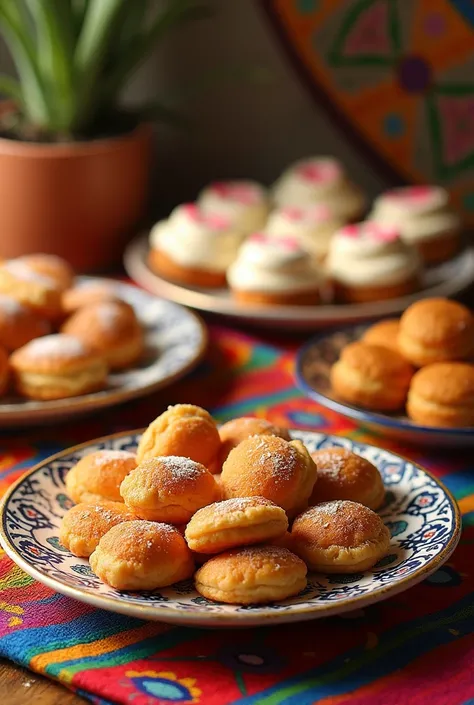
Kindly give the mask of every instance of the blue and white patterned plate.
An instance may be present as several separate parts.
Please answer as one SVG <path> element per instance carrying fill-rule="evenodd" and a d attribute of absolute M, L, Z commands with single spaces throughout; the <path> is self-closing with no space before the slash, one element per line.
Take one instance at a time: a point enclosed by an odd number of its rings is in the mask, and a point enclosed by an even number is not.
<path fill-rule="evenodd" d="M 304 345 L 297 354 L 295 375 L 298 386 L 306 395 L 321 405 L 352 419 L 377 432 L 404 442 L 432 447 L 467 447 L 474 446 L 474 428 L 447 428 L 423 426 L 417 424 L 403 414 L 391 414 L 374 412 L 351 405 L 336 398 L 331 388 L 330 377 L 330 368 L 338 360 L 343 349 L 347 344 L 360 339 L 367 326 L 353 326 L 332 333 L 316 336 Z"/>
<path fill-rule="evenodd" d="M 244 607 L 219 604 L 203 598 L 194 590 L 192 581 L 185 581 L 158 592 L 137 593 L 119 592 L 103 584 L 92 572 L 87 561 L 76 558 L 60 545 L 58 537 L 62 516 L 72 504 L 66 495 L 64 482 L 67 472 L 82 456 L 102 448 L 134 449 L 141 435 L 136 432 L 117 434 L 81 445 L 52 457 L 34 468 L 9 489 L 0 507 L 1 519 L 0 539 L 5 551 L 24 571 L 53 589 L 94 606 L 141 618 L 188 625 L 219 626 L 244 626 L 297 621 L 340 613 L 368 605 L 398 593 L 423 580 L 448 559 L 456 546 L 460 535 L 460 518 L 455 500 L 436 478 L 420 467 L 388 451 L 349 440 L 311 432 L 293 431 L 291 436 L 301 439 L 311 452 L 329 446 L 343 446 L 360 454 L 376 464 L 383 476 L 387 492 L 385 504 L 380 513 L 393 536 L 389 552 L 372 570 L 356 575 L 310 575 L 307 588 L 294 598 L 273 605 Z"/>
<path fill-rule="evenodd" d="M 72 416 L 89 413 L 147 394 L 171 383 L 191 370 L 203 356 L 207 343 L 207 331 L 201 320 L 193 313 L 179 305 L 156 297 L 133 286 L 115 281 L 79 276 L 77 285 L 86 287 L 92 283 L 106 283 L 116 291 L 118 296 L 132 305 L 145 331 L 145 353 L 137 365 L 125 371 L 109 374 L 107 387 L 101 391 L 68 399 L 48 401 L 31 401 L 11 396 L 0 401 L 0 426 L 47 423 L 57 419 L 63 420 Z"/>

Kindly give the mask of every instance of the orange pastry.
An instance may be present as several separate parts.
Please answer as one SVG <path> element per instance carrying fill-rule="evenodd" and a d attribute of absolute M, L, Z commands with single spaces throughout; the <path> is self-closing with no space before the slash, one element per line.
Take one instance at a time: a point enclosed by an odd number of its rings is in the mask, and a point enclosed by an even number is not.
<path fill-rule="evenodd" d="M 35 338 L 43 336 L 51 332 L 51 326 L 49 322 L 39 316 L 31 309 L 15 300 L 13 297 L 0 294 L 0 344 L 6 349 L 11 352 L 21 347 Z"/>
<path fill-rule="evenodd" d="M 104 449 L 84 456 L 68 473 L 65 481 L 67 493 L 74 502 L 94 502 L 102 500 L 109 500 L 117 502 L 123 502 L 120 492 L 120 486 L 123 480 L 137 465 L 136 457 L 133 453 L 122 450 L 114 450 Z"/>
<path fill-rule="evenodd" d="M 124 302 L 112 301 L 106 301 L 81 308 L 63 324 L 61 332 L 72 335 L 84 341 L 89 347 L 103 356 L 112 370 L 129 367 L 139 359 L 143 353 L 144 347 L 144 334 L 141 326 L 132 307 Z"/>
<path fill-rule="evenodd" d="M 306 507 L 317 477 L 315 465 L 303 443 L 298 440 L 286 441 L 275 436 L 254 436 L 245 440 L 232 450 L 224 464 L 221 477 L 221 488 L 225 498 L 234 498 L 260 496 L 268 499 L 284 509 L 290 518 Z"/>
<path fill-rule="evenodd" d="M 252 417 L 241 417 L 229 421 L 223 424 L 219 429 L 219 434 L 222 445 L 220 456 L 221 464 L 225 461 L 231 450 L 244 440 L 251 436 L 270 435 L 277 436 L 289 441 L 290 436 L 287 430 L 276 426 L 264 419 Z"/>
<path fill-rule="evenodd" d="M 288 527 L 288 520 L 284 510 L 272 502 L 261 497 L 245 497 L 231 499 L 215 503 L 204 507 L 196 512 L 186 527 L 185 536 L 189 547 L 195 552 L 211 554 L 218 553 L 235 547 L 264 542 L 274 539 L 284 534 Z"/>
<path fill-rule="evenodd" d="M 173 455 L 186 457 L 203 464 L 206 468 L 212 465 L 220 449 L 220 437 L 215 423 L 210 414 L 202 408 L 188 404 L 179 404 L 171 406 L 148 426 L 140 441 L 137 452 L 137 458 L 140 463 L 147 459 L 159 456 Z"/>
<path fill-rule="evenodd" d="M 51 279 L 61 291 L 68 289 L 73 285 L 74 276 L 74 272 L 67 261 L 55 255 L 39 253 L 39 254 L 26 255 L 18 258 L 15 262 L 20 262 L 26 266 L 35 273 Z"/>
<path fill-rule="evenodd" d="M 296 518 L 291 531 L 293 551 L 304 560 L 311 571 L 326 573 L 357 573 L 371 568 L 386 554 L 390 543 L 390 533 L 379 516 L 369 508 L 355 502 L 337 500 L 312 507 Z"/>
<path fill-rule="evenodd" d="M 54 280 L 41 274 L 36 273 L 20 260 L 11 260 L 0 265 L 0 294 L 9 296 L 36 312 L 39 316 L 55 321 L 61 314 L 61 291 Z"/>
<path fill-rule="evenodd" d="M 9 361 L 14 373 L 16 387 L 19 393 L 32 399 L 46 400 L 67 398 L 99 390 L 105 386 L 107 375 L 107 367 L 105 361 L 79 340 L 68 335 L 49 335 L 34 340 L 14 352 Z"/>
<path fill-rule="evenodd" d="M 387 348 L 363 342 L 353 342 L 345 347 L 342 351 L 340 359 L 331 367 L 330 378 L 333 391 L 340 399 L 355 405 L 370 409 L 390 411 L 400 409 L 404 405 L 413 372 L 411 365 L 398 353 Z"/>
<path fill-rule="evenodd" d="M 97 503 L 83 502 L 72 507 L 63 517 L 59 537 L 62 544 L 73 554 L 80 557 L 89 557 L 96 548 L 101 538 L 114 526 L 122 522 L 131 521 L 136 519 L 127 509 L 123 503 L 102 501 Z"/>
<path fill-rule="evenodd" d="M 188 522 L 198 509 L 214 502 L 220 498 L 220 491 L 213 477 L 204 466 L 188 458 L 175 456 L 153 458 L 144 461 L 128 474 L 122 482 L 120 490 L 123 499 L 128 508 L 139 518 L 154 521 L 161 521 L 178 525 Z"/>
<path fill-rule="evenodd" d="M 119 524 L 113 527 L 101 538 L 97 547 L 90 557 L 90 565 L 95 574 L 104 582 L 118 590 L 152 590 L 168 586 L 176 582 L 189 578 L 193 573 L 194 565 L 191 553 L 182 535 L 173 527 L 167 524 L 136 520 Z"/>
<path fill-rule="evenodd" d="M 366 459 L 344 448 L 338 447 L 332 447 L 319 450 L 311 454 L 318 470 L 318 481 L 310 500 L 310 505 L 333 500 L 350 500 L 361 503 L 373 510 L 377 509 L 383 504 L 385 496 L 385 490 L 382 478 L 377 468 Z"/>
<path fill-rule="evenodd" d="M 398 344 L 399 326 L 399 319 L 385 319 L 369 327 L 365 332 L 361 339 L 365 343 L 373 344 L 391 349 L 399 352 Z"/>
<path fill-rule="evenodd" d="M 452 427 L 469 427 L 474 426 L 474 365 L 457 362 L 440 362 L 424 367 L 414 375 L 408 396 L 407 409 L 408 415 L 418 424 L 429 426 Z"/>
<path fill-rule="evenodd" d="M 435 362 L 439 362 L 447 360 L 462 360 L 467 359 L 474 354 L 474 317 L 468 308 L 457 302 L 441 298 L 433 298 L 419 301 L 413 304 L 405 311 L 400 320 L 400 328 L 398 342 L 400 351 L 410 362 L 419 367 Z"/>
<path fill-rule="evenodd" d="M 306 577 L 307 569 L 303 561 L 285 548 L 273 546 L 255 546 L 226 552 L 212 558 L 195 573 L 195 589 L 208 599 L 231 604 L 249 604 L 268 603 L 286 599 L 297 594 L 306 587 L 307 581 Z"/>
<path fill-rule="evenodd" d="M 121 301 L 117 288 L 112 282 L 103 281 L 85 280 L 63 292 L 61 300 L 61 307 L 64 314 L 69 315 L 86 306 L 107 301 Z"/>

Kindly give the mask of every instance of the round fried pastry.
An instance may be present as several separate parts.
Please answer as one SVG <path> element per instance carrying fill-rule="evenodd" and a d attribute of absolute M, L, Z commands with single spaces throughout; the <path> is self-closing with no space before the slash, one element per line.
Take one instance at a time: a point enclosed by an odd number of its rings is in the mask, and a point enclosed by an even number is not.
<path fill-rule="evenodd" d="M 390 543 L 390 533 L 379 516 L 369 508 L 356 502 L 336 500 L 311 507 L 295 519 L 291 530 L 293 551 L 305 561 L 310 571 L 326 573 L 356 573 L 371 568 L 386 554 Z"/>
<path fill-rule="evenodd" d="M 67 261 L 56 255 L 40 253 L 36 254 L 20 256 L 16 261 L 21 263 L 37 274 L 47 277 L 53 281 L 61 291 L 68 289 L 73 285 L 74 275 L 74 271 Z"/>
<path fill-rule="evenodd" d="M 361 340 L 366 343 L 373 344 L 399 352 L 398 344 L 399 326 L 399 319 L 387 319 L 378 322 L 369 327 L 362 336 Z"/>
<path fill-rule="evenodd" d="M 61 307 L 64 315 L 71 315 L 76 311 L 86 306 L 108 301 L 121 301 L 117 289 L 112 282 L 104 281 L 96 281 L 84 280 L 75 286 L 63 292 L 61 299 Z"/>
<path fill-rule="evenodd" d="M 268 499 L 284 509 L 290 518 L 305 508 L 317 478 L 316 467 L 307 450 L 301 441 L 295 440 L 288 442 L 276 436 L 254 436 L 245 440 L 232 450 L 224 464 L 221 476 L 221 486 L 224 498 L 234 498 L 260 496 Z"/>
<path fill-rule="evenodd" d="M 195 589 L 206 598 L 230 604 L 263 604 L 286 599 L 297 594 L 306 587 L 307 581 L 306 577 L 307 569 L 303 561 L 287 549 L 275 546 L 256 546 L 228 551 L 212 558 L 195 573 Z"/>
<path fill-rule="evenodd" d="M 42 318 L 31 309 L 16 300 L 10 296 L 0 294 L 0 344 L 7 350 L 11 352 L 23 346 L 35 338 L 46 335 L 51 332 L 51 326 L 49 322 Z"/>
<path fill-rule="evenodd" d="M 140 358 L 144 349 L 144 338 L 143 331 L 133 308 L 125 302 L 113 301 L 107 301 L 89 305 L 78 310 L 63 324 L 61 331 L 66 334 L 72 335 L 84 341 L 90 348 L 103 356 L 111 369 L 122 369 L 130 366 Z"/>
<path fill-rule="evenodd" d="M 0 293 L 13 298 L 34 311 L 41 317 L 51 320 L 56 320 L 61 314 L 61 291 L 54 280 L 36 272 L 19 260 L 11 260 L 0 265 Z"/>
<path fill-rule="evenodd" d="M 366 459 L 344 448 L 338 447 L 332 447 L 319 450 L 311 454 L 318 471 L 318 482 L 309 501 L 311 505 L 334 500 L 349 500 L 363 504 L 373 510 L 377 509 L 383 504 L 385 496 L 385 490 L 381 474 L 375 466 Z"/>
<path fill-rule="evenodd" d="M 123 503 L 104 501 L 94 503 L 90 502 L 82 502 L 76 505 L 66 512 L 62 521 L 59 538 L 61 543 L 73 554 L 80 557 L 89 557 L 96 548 L 101 538 L 114 526 L 120 523 L 137 519 L 134 515 L 129 512 Z"/>
<path fill-rule="evenodd" d="M 474 354 L 474 317 L 468 308 L 457 302 L 441 298 L 433 298 L 418 301 L 410 306 L 401 317 L 398 341 L 399 349 L 406 359 L 413 363 L 418 368 L 435 362 L 450 361 L 467 359 Z"/>
<path fill-rule="evenodd" d="M 139 463 L 150 458 L 167 455 L 188 457 L 206 467 L 215 469 L 215 460 L 220 449 L 220 437 L 215 423 L 210 414 L 200 407 L 189 404 L 178 404 L 170 407 L 150 424 L 142 436 L 137 451 L 137 458 Z"/>
<path fill-rule="evenodd" d="M 458 362 L 441 362 L 431 364 L 421 369 L 414 375 L 408 395 L 407 412 L 410 418 L 421 425 L 451 428 L 474 427 L 474 365 Z"/>
<path fill-rule="evenodd" d="M 108 500 L 118 502 L 123 502 L 120 492 L 120 486 L 123 480 L 137 465 L 136 457 L 133 453 L 123 450 L 116 450 L 107 449 L 94 452 L 82 457 L 74 467 L 67 473 L 65 482 L 67 493 L 74 502 L 95 502 L 101 500 Z"/>
<path fill-rule="evenodd" d="M 212 504 L 197 511 L 191 519 L 186 528 L 185 535 L 188 545 L 194 552 L 211 554 L 218 553 L 235 547 L 270 541 L 284 534 L 288 527 L 288 521 L 285 511 L 270 501 L 262 497 L 246 497 L 230 499 Z"/>
<path fill-rule="evenodd" d="M 188 458 L 177 456 L 166 456 L 149 459 L 141 463 L 125 477 L 120 488 L 121 495 L 128 508 L 139 518 L 154 521 L 166 522 L 177 525 L 187 523 L 198 509 L 214 502 L 220 498 L 220 491 L 212 475 L 203 465 Z"/>
<path fill-rule="evenodd" d="M 330 378 L 333 391 L 341 399 L 352 404 L 369 409 L 391 411 L 397 410 L 404 406 L 413 372 L 411 365 L 396 351 L 377 345 L 356 341 L 348 345 L 343 349 L 339 360 L 331 366 Z"/>
<path fill-rule="evenodd" d="M 96 549 L 90 557 L 90 564 L 93 571 L 103 582 L 118 590 L 152 590 L 168 586 L 192 576 L 194 565 L 191 553 L 182 535 L 173 527 L 167 524 L 136 520 L 115 525 L 102 537 Z"/>
<path fill-rule="evenodd" d="M 221 465 L 226 460 L 231 450 L 244 440 L 251 436 L 270 435 L 277 436 L 289 441 L 291 437 L 286 429 L 276 426 L 265 419 L 253 417 L 239 417 L 223 424 L 219 429 L 219 434 L 222 445 L 220 456 Z"/>

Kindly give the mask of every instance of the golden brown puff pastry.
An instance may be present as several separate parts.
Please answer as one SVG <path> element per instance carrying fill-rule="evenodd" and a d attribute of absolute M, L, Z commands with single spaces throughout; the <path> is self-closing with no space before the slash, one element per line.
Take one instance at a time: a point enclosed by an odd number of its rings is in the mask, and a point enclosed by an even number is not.
<path fill-rule="evenodd" d="M 123 502 L 120 492 L 120 486 L 123 480 L 136 466 L 136 457 L 133 453 L 123 450 L 104 449 L 89 454 L 81 458 L 78 462 L 68 473 L 65 481 L 67 493 L 74 502 L 93 501 L 104 499 L 114 501 Z"/>
<path fill-rule="evenodd" d="M 63 518 L 60 531 L 60 542 L 76 556 L 87 557 L 95 550 L 101 538 L 114 526 L 120 523 L 137 519 L 134 515 L 129 512 L 123 503 L 104 501 L 94 503 L 90 502 L 82 502 L 69 509 Z"/>
<path fill-rule="evenodd" d="M 451 427 L 469 427 L 474 426 L 474 365 L 460 362 L 434 363 L 419 370 L 413 377 L 408 396 L 407 411 L 410 418 L 419 424 L 428 426 Z"/>

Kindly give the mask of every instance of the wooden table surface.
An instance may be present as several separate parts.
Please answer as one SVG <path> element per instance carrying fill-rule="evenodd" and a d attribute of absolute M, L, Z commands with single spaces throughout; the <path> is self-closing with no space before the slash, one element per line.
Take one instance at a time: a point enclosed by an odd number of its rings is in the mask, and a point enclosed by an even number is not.
<path fill-rule="evenodd" d="M 67 690 L 63 685 L 57 684 L 44 677 L 34 674 L 27 670 L 0 659 L 0 702 L 4 705 L 22 705 L 30 702 L 36 705 L 83 705 L 87 702 Z"/>

